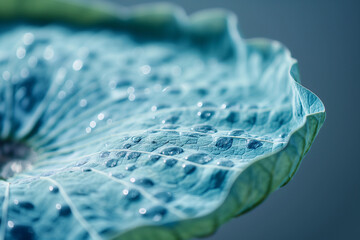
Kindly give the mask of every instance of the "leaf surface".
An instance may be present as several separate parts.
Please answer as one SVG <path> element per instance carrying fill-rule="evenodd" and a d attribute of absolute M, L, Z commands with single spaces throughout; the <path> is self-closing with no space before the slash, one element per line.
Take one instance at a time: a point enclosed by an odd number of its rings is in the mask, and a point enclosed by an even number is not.
<path fill-rule="evenodd" d="M 256 206 L 272 192 L 290 180 L 315 137 L 325 118 L 324 107 L 318 97 L 300 85 L 296 63 L 287 49 L 277 42 L 262 39 L 244 40 L 238 34 L 234 18 L 231 14 L 218 11 L 199 13 L 188 18 L 177 8 L 162 5 L 123 11 L 119 16 L 75 5 L 67 7 L 78 14 L 71 27 L 61 23 L 41 24 L 2 24 L 0 32 L 0 72 L 2 76 L 0 87 L 0 135 L 3 140 L 24 141 L 35 150 L 37 157 L 32 169 L 17 175 L 1 183 L 2 217 L 0 235 L 15 238 L 62 239 L 65 233 L 68 239 L 105 239 L 109 238 L 130 239 L 185 239 L 210 234 L 222 223 Z M 58 20 L 67 21 L 69 16 L 55 11 L 56 1 L 49 1 L 48 12 L 56 12 Z M 23 16 L 33 19 L 40 13 L 24 8 Z M 79 7 L 96 13 L 86 15 L 88 20 L 84 20 Z M 7 18 L 18 16 L 16 11 Z M 48 15 L 46 21 L 53 21 Z"/>

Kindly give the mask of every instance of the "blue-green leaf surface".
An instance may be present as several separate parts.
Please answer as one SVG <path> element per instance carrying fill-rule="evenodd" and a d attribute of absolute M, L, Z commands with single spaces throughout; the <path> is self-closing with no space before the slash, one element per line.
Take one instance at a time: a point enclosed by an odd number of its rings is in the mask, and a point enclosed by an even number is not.
<path fill-rule="evenodd" d="M 318 97 L 300 85 L 296 63 L 287 49 L 277 42 L 263 39 L 245 40 L 238 35 L 235 18 L 229 13 L 214 11 L 199 13 L 189 18 L 179 9 L 162 5 L 153 5 L 130 10 L 120 9 L 106 12 L 73 5 L 57 12 L 58 3 L 37 1 L 48 7 L 19 8 L 19 1 L 10 2 L 1 12 L 8 21 L 0 27 L 0 139 L 27 143 L 34 151 L 35 159 L 31 168 L 0 183 L 0 193 L 2 206 L 0 236 L 12 239 L 183 239 L 210 234 L 222 223 L 254 207 L 272 192 L 290 180 L 315 137 L 325 118 L 324 107 Z M 39 20 L 35 24 L 7 23 L 18 16 Z M 53 22 L 54 18 L 59 22 L 43 25 L 44 21 Z M 73 25 L 61 24 L 71 21 Z"/>

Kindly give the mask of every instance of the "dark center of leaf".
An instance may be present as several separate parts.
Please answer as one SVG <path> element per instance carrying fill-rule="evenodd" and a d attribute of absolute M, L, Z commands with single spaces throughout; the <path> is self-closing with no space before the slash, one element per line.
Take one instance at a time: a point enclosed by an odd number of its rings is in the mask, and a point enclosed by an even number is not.
<path fill-rule="evenodd" d="M 26 170 L 31 169 L 32 165 L 36 158 L 36 154 L 30 147 L 23 143 L 10 141 L 9 140 L 3 141 L 5 140 L 0 140 L 0 178 L 7 179 L 13 176 Z"/>

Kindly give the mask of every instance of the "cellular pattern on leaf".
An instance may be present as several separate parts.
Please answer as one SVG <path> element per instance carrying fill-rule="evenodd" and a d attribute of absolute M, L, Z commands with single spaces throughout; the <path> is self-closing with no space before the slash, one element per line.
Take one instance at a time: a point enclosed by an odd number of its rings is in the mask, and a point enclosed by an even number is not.
<path fill-rule="evenodd" d="M 287 50 L 280 43 L 262 40 L 236 40 L 232 55 L 221 57 L 184 38 L 176 41 L 149 39 L 141 40 L 127 32 L 101 28 L 73 28 L 68 26 L 15 24 L 10 26 L 2 24 L 0 32 L 0 138 L 26 143 L 37 154 L 31 168 L 0 183 L 0 197 L 2 203 L 0 235 L 12 239 L 57 239 L 66 232 L 69 239 L 100 239 L 114 237 L 132 239 L 146 233 L 146 227 L 152 227 L 154 233 L 148 239 L 188 238 L 208 234 L 220 223 L 251 208 L 291 178 L 303 156 L 308 150 L 324 118 L 322 103 L 314 94 L 301 86 L 293 72 L 294 63 Z M 205 224 L 208 228 L 196 228 Z"/>

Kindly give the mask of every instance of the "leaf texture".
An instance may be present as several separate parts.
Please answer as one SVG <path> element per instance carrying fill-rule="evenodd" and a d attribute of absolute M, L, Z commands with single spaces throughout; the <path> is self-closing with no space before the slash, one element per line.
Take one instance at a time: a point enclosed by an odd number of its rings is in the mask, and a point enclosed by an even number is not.
<path fill-rule="evenodd" d="M 2 24 L 0 32 L 0 132 L 1 139 L 25 142 L 38 154 L 31 170 L 16 175 L 0 184 L 2 206 L 0 236 L 15 239 L 63 239 L 65 234 L 67 239 L 186 239 L 210 234 L 222 223 L 251 209 L 262 201 L 272 192 L 290 180 L 313 141 L 325 119 L 324 106 L 317 96 L 300 85 L 296 61 L 291 56 L 288 50 L 278 42 L 262 39 L 244 40 L 239 36 L 234 15 L 221 11 L 204 12 L 188 17 L 178 8 L 166 5 L 153 5 L 133 9 L 101 10 L 60 2 L 35 0 L 39 7 L 12 8 L 11 4 L 4 4 L 8 14 L 1 15 L 8 20 L 21 16 L 38 20 L 32 24 Z M 55 9 L 63 5 L 73 14 L 69 15 Z M 48 15 L 44 14 L 41 6 L 46 6 Z M 73 26 L 62 24 L 71 21 Z"/>

